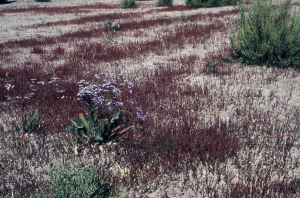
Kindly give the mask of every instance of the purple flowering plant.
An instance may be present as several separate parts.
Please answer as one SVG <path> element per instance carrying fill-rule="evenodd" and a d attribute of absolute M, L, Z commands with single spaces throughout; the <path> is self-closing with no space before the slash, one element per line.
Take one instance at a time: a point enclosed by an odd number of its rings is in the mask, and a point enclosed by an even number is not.
<path fill-rule="evenodd" d="M 108 73 L 95 74 L 95 82 L 91 83 L 84 80 L 78 81 L 79 91 L 77 95 L 79 100 L 83 101 L 87 106 L 87 119 L 83 114 L 79 114 L 79 118 L 69 118 L 73 125 L 67 128 L 76 136 L 81 139 L 86 139 L 90 142 L 96 142 L 100 143 L 109 141 L 122 135 L 132 129 L 133 129 L 132 120 L 136 119 L 145 120 L 147 117 L 139 106 L 136 100 L 132 95 L 132 91 L 133 83 L 123 79 L 123 75 L 117 75 L 113 80 L 107 80 Z"/>

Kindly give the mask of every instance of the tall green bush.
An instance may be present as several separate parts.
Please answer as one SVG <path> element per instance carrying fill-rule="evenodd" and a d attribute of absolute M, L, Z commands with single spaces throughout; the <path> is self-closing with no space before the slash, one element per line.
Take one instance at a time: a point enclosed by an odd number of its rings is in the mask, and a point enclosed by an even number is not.
<path fill-rule="evenodd" d="M 218 7 L 231 5 L 235 5 L 241 0 L 186 0 L 185 2 L 186 6 L 191 7 Z"/>
<path fill-rule="evenodd" d="M 271 0 L 258 0 L 252 5 L 239 4 L 238 8 L 239 10 L 239 16 L 236 24 L 230 36 L 231 45 L 235 52 L 236 56 L 240 58 L 245 64 L 256 64 L 279 65 L 284 67 L 291 66 L 300 66 L 300 21 L 299 12 L 291 13 L 291 0 L 286 0 L 280 4 L 273 4 Z"/>
<path fill-rule="evenodd" d="M 64 167 L 61 164 L 56 170 L 52 169 L 50 170 L 49 181 L 46 187 L 42 188 L 40 192 L 36 194 L 30 196 L 30 198 L 65 198 L 69 197 L 76 198 L 84 198 L 82 197 L 91 198 L 105 198 L 109 197 L 109 192 L 106 187 L 104 181 L 100 182 L 100 181 L 97 177 L 97 172 L 94 167 L 90 165 L 84 168 L 83 168 L 78 165 L 71 165 Z"/>
<path fill-rule="evenodd" d="M 124 9 L 129 8 L 137 8 L 138 6 L 135 0 L 122 0 L 121 5 L 120 3 L 120 7 Z"/>
<path fill-rule="evenodd" d="M 172 6 L 173 4 L 173 0 L 157 0 L 156 5 L 157 7 Z"/>

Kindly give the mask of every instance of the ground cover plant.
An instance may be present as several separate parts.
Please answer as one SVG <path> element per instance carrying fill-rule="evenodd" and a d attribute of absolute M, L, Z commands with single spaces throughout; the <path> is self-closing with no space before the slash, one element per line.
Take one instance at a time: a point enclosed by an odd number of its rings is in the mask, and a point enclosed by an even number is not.
<path fill-rule="evenodd" d="M 74 6 L 54 0 L 42 6 L 11 4 L 1 8 L 1 19 L 0 58 L 0 197 L 63 197 L 67 196 L 114 197 L 294 197 L 300 196 L 300 170 L 299 163 L 300 147 L 299 92 L 298 87 L 300 80 L 298 63 L 293 61 L 295 67 L 267 67 L 267 63 L 258 67 L 250 67 L 241 63 L 239 54 L 230 39 L 242 13 L 248 13 L 248 6 L 237 6 L 199 9 L 183 6 L 184 2 L 175 1 L 173 6 L 165 8 L 156 7 L 155 2 L 139 1 L 139 8 L 122 10 L 119 4 L 90 3 Z M 17 24 L 10 21 L 15 16 L 24 24 Z M 294 11 L 298 9 L 296 2 L 288 3 Z M 30 21 L 25 20 L 27 11 L 31 13 Z M 112 23 L 119 24 L 120 28 L 114 29 Z M 274 4 L 276 12 L 279 7 Z M 81 11 L 76 12 L 77 6 Z"/>

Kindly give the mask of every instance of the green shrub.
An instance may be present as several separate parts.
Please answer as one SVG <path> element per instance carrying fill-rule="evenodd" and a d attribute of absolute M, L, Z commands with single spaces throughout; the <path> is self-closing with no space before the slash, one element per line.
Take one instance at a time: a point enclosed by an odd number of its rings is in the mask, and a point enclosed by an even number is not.
<path fill-rule="evenodd" d="M 173 4 L 173 0 L 157 0 L 156 5 L 158 7 L 168 6 L 172 6 Z"/>
<path fill-rule="evenodd" d="M 122 0 L 121 5 L 120 3 L 120 7 L 124 9 L 129 8 L 136 8 L 139 6 L 137 5 L 135 0 Z"/>
<path fill-rule="evenodd" d="M 238 0 L 186 0 L 185 2 L 186 6 L 191 7 L 218 7 L 230 5 L 235 5 L 240 1 Z"/>
<path fill-rule="evenodd" d="M 66 167 L 60 166 L 55 170 L 51 169 L 50 171 L 49 180 L 48 184 L 38 193 L 34 195 L 31 195 L 31 198 L 68 198 L 66 197 L 79 198 L 85 197 L 94 198 L 105 198 L 109 196 L 109 192 L 106 187 L 104 182 L 101 183 L 97 177 L 97 172 L 94 167 L 90 165 L 84 168 L 78 165 L 70 165 Z"/>
<path fill-rule="evenodd" d="M 279 65 L 284 67 L 291 66 L 300 66 L 300 21 L 299 12 L 291 13 L 291 0 L 287 0 L 280 4 L 272 4 L 272 0 L 258 0 L 260 1 L 255 1 L 253 5 L 240 4 L 238 7 L 239 11 L 239 17 L 235 26 L 230 36 L 231 45 L 235 52 L 236 56 L 240 58 L 243 63 L 250 64 L 256 64 Z"/>

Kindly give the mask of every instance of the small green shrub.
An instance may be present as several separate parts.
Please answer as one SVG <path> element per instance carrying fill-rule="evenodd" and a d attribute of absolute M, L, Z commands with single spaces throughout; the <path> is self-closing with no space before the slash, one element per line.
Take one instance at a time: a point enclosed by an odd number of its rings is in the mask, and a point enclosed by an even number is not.
<path fill-rule="evenodd" d="M 239 4 L 238 8 L 239 10 L 239 17 L 235 26 L 230 36 L 231 45 L 235 52 L 236 56 L 240 58 L 243 63 L 250 64 L 256 64 L 279 65 L 284 67 L 291 66 L 300 66 L 300 21 L 299 12 L 291 13 L 291 0 L 287 0 L 280 4 L 272 4 L 272 0 L 258 0 L 260 1 L 255 1 L 253 5 Z"/>
<path fill-rule="evenodd" d="M 241 0 L 186 0 L 185 2 L 186 6 L 191 7 L 218 7 L 231 5 L 235 5 Z"/>
<path fill-rule="evenodd" d="M 156 5 L 157 7 L 172 6 L 173 6 L 173 0 L 157 0 Z"/>
<path fill-rule="evenodd" d="M 138 6 L 135 0 L 122 0 L 121 5 L 120 3 L 120 7 L 124 9 L 129 8 L 137 8 Z"/>
<path fill-rule="evenodd" d="M 84 168 L 78 165 L 70 165 L 66 167 L 60 165 L 57 170 L 51 169 L 49 175 L 49 181 L 45 187 L 40 190 L 40 192 L 30 196 L 30 198 L 62 198 L 72 197 L 73 198 L 81 198 L 85 197 L 94 198 L 104 198 L 109 197 L 109 191 L 106 187 L 106 183 L 104 181 L 100 181 L 97 177 L 97 172 L 94 167 L 90 165 Z"/>

